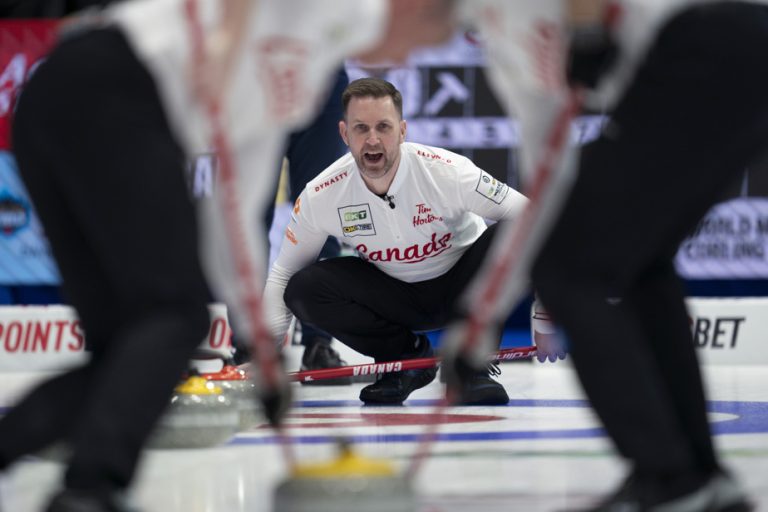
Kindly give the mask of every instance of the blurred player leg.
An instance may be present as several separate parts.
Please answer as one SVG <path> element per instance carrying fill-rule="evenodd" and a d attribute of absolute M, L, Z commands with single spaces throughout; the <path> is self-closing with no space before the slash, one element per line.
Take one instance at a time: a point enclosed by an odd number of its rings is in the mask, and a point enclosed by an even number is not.
<path fill-rule="evenodd" d="M 346 71 L 342 68 L 338 72 L 335 83 L 322 110 L 309 126 L 290 135 L 285 155 L 288 161 L 288 174 L 290 190 L 290 199 L 293 204 L 304 189 L 307 183 L 346 152 L 346 148 L 338 133 L 338 122 L 343 116 L 341 101 L 341 94 L 349 82 Z M 335 350 L 331 348 L 331 336 L 310 324 L 300 324 L 301 334 L 301 344 L 305 347 L 302 359 L 302 370 L 332 368 L 346 364 Z M 323 259 L 338 257 L 340 252 L 340 244 L 335 238 L 329 237 L 319 257 Z M 352 383 L 350 378 L 313 381 L 316 384 L 339 385 Z M 271 226 L 274 215 L 274 203 L 267 211 L 267 226 Z"/>
<path fill-rule="evenodd" d="M 81 402 L 68 433 L 75 451 L 65 476 L 67 489 L 104 495 L 124 489 L 130 482 L 142 444 L 162 411 L 193 349 L 199 344 L 207 329 L 206 289 L 198 261 L 195 220 L 183 177 L 183 155 L 170 133 L 151 78 L 138 63 L 118 31 L 104 30 L 69 40 L 42 65 L 25 91 L 19 107 L 15 134 L 20 168 L 46 228 L 63 277 L 66 294 L 79 313 L 93 350 L 86 378 L 62 378 L 69 386 L 50 387 L 35 398 L 40 408 L 53 401 Z M 30 422 L 34 413 L 22 405 L 22 412 Z"/>
<path fill-rule="evenodd" d="M 549 310 L 568 333 L 575 363 L 586 392 L 621 453 L 632 461 L 636 474 L 653 477 L 660 490 L 654 498 L 661 501 L 687 493 L 710 477 L 718 467 L 709 436 L 702 386 L 680 288 L 671 263 L 680 242 L 719 195 L 765 147 L 762 135 L 768 128 L 768 109 L 763 92 L 768 84 L 768 73 L 758 63 L 764 61 L 768 11 L 764 7 L 727 4 L 692 9 L 669 22 L 617 109 L 603 138 L 584 151 L 580 175 L 564 210 L 534 269 L 534 282 Z M 734 32 L 745 34 L 742 39 L 725 36 Z M 619 297 L 619 303 L 606 301 L 610 297 Z M 724 96 L 740 101 L 721 101 Z"/>

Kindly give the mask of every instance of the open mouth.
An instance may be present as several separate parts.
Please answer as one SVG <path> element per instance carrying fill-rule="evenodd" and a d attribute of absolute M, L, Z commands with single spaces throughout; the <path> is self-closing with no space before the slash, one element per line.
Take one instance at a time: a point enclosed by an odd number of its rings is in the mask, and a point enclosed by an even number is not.
<path fill-rule="evenodd" d="M 364 158 L 366 162 L 371 163 L 376 163 L 380 162 L 383 158 L 384 154 L 380 152 L 375 152 L 371 153 L 368 152 L 364 153 Z"/>

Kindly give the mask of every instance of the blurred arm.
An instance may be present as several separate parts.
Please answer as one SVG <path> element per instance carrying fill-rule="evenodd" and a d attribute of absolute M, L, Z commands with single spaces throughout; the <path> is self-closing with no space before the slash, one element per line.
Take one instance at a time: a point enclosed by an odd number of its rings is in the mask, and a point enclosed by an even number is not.
<path fill-rule="evenodd" d="M 576 27 L 593 25 L 602 22 L 606 8 L 609 0 L 567 0 L 567 17 L 570 25 Z"/>
<path fill-rule="evenodd" d="M 263 307 L 266 325 L 274 340 L 278 342 L 282 341 L 288 329 L 293 315 L 286 305 L 283 296 L 287 285 L 290 279 L 295 273 L 314 262 L 317 258 L 329 234 L 317 228 L 312 220 L 309 202 L 305 191 L 299 198 L 293 212 L 282 243 L 280 252 L 269 273 L 263 295 Z"/>
<path fill-rule="evenodd" d="M 481 169 L 468 159 L 464 159 L 457 167 L 457 185 L 459 189 L 459 196 L 465 209 L 479 215 L 484 218 L 496 221 L 507 220 L 514 220 L 520 216 L 529 203 L 528 199 L 520 193 Z"/>

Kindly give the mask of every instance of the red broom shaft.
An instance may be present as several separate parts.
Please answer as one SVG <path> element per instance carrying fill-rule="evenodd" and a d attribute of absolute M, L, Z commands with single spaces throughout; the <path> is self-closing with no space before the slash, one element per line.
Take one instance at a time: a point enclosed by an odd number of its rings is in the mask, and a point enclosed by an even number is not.
<path fill-rule="evenodd" d="M 377 363 L 373 363 L 318 370 L 310 370 L 288 373 L 289 381 L 308 381 L 329 379 L 396 372 L 407 370 L 422 369 L 435 367 L 441 359 L 437 357 L 432 357 Z M 536 355 L 536 347 L 517 347 L 519 348 L 503 349 L 492 355 L 493 359 L 504 360 L 524 359 Z"/>

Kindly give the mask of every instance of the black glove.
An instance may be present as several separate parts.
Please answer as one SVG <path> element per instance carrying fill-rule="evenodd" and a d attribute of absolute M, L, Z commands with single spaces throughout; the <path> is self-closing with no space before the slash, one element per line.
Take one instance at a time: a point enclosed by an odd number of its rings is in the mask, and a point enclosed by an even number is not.
<path fill-rule="evenodd" d="M 271 426 L 276 427 L 281 426 L 291 406 L 292 396 L 292 392 L 289 381 L 286 379 L 280 381 L 280 386 L 268 390 L 262 391 L 260 398 L 261 403 L 264 408 L 264 413 Z"/>
<path fill-rule="evenodd" d="M 606 25 L 600 24 L 595 24 L 572 28 L 567 63 L 567 78 L 570 85 L 575 88 L 583 88 L 592 89 L 596 87 L 603 75 L 609 71 L 616 61 L 619 53 L 619 48 L 612 34 Z"/>
<path fill-rule="evenodd" d="M 255 384 L 256 398 L 262 405 L 264 414 L 272 427 L 278 427 L 282 425 L 284 419 L 290 408 L 292 400 L 292 389 L 290 383 L 284 370 L 284 364 L 282 355 L 276 358 L 276 362 L 272 363 L 276 365 L 277 375 L 275 382 L 266 382 L 257 364 L 251 364 L 247 372 Z"/>

